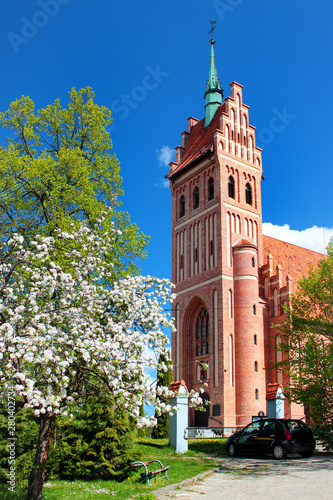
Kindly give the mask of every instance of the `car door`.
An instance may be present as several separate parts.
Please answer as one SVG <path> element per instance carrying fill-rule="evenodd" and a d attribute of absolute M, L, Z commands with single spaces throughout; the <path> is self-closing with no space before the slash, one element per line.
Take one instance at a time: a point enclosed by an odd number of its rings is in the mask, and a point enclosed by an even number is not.
<path fill-rule="evenodd" d="M 258 452 L 263 453 L 268 453 L 271 449 L 272 444 L 276 439 L 278 433 L 279 435 L 279 428 L 280 422 L 273 420 L 264 420 L 258 434 L 256 442 L 257 444 Z"/>
<path fill-rule="evenodd" d="M 260 427 L 260 420 L 251 423 L 243 429 L 237 439 L 237 445 L 239 452 L 252 453 L 256 451 L 256 439 L 258 435 Z"/>

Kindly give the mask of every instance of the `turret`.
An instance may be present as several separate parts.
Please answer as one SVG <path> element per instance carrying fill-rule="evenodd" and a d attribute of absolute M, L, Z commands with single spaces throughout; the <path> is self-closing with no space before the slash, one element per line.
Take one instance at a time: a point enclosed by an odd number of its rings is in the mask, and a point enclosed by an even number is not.
<path fill-rule="evenodd" d="M 257 415 L 261 411 L 266 412 L 265 391 L 264 350 L 263 323 L 262 310 L 259 306 L 258 287 L 258 252 L 256 246 L 243 239 L 237 242 L 233 248 L 234 278 L 234 285 L 235 335 L 235 367 L 236 405 L 237 425 L 246 425 L 249 415 Z"/>

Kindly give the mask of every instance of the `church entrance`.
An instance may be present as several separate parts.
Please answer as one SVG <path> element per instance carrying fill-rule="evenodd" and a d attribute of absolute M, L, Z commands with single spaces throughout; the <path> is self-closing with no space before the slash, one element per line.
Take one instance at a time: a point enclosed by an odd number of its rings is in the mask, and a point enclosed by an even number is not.
<path fill-rule="evenodd" d="M 208 427 L 209 414 L 209 410 L 210 406 L 208 402 L 209 400 L 209 396 L 207 392 L 202 393 L 200 397 L 202 401 L 202 405 L 201 406 L 206 410 L 204 411 L 200 410 L 196 410 L 195 413 L 195 427 Z"/>

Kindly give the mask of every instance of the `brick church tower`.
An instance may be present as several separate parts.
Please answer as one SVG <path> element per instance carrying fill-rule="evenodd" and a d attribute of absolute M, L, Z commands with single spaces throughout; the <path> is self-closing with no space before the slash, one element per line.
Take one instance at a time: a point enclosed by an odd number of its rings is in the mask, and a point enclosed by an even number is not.
<path fill-rule="evenodd" d="M 188 130 L 182 133 L 182 145 L 176 147 L 176 162 L 171 162 L 168 176 L 172 195 L 172 279 L 176 286 L 175 318 L 176 330 L 172 338 L 172 355 L 174 370 L 174 380 L 184 379 L 188 388 L 197 390 L 206 382 L 206 391 L 202 399 L 210 401 L 206 412 L 190 410 L 189 423 L 190 427 L 223 427 L 226 434 L 235 428 L 247 424 L 254 415 L 271 413 L 282 402 L 276 397 L 289 382 L 288 377 L 271 367 L 273 363 L 281 360 L 279 327 L 300 278 L 308 273 L 310 262 L 314 265 L 323 258 L 321 254 L 262 234 L 261 182 L 262 174 L 261 148 L 256 147 L 255 128 L 249 124 L 248 106 L 242 102 L 242 85 L 231 82 L 231 96 L 224 99 L 215 64 L 214 40 L 210 40 L 211 50 L 209 74 L 205 92 L 205 117 L 200 121 L 192 117 L 188 118 Z M 306 418 L 306 410 L 303 406 L 285 401 L 283 405 L 284 417 Z"/>
<path fill-rule="evenodd" d="M 177 331 L 172 339 L 172 354 L 175 380 L 184 379 L 188 388 L 199 389 L 204 381 L 207 385 L 205 398 L 210 399 L 211 403 L 207 412 L 190 412 L 190 426 L 222 426 L 228 428 L 247 424 L 253 415 L 266 411 L 266 389 L 264 324 L 265 301 L 259 298 L 260 267 L 263 261 L 262 244 L 261 180 L 262 174 L 261 149 L 256 147 L 255 128 L 249 124 L 249 107 L 243 103 L 241 84 L 231 82 L 231 96 L 223 100 L 223 91 L 217 75 L 214 51 L 214 40 L 210 40 L 211 50 L 209 74 L 205 92 L 205 118 L 200 121 L 192 117 L 188 118 L 188 130 L 182 133 L 182 145 L 176 148 L 176 162 L 171 163 L 169 177 L 172 196 L 172 279 L 176 286 L 175 319 Z"/>

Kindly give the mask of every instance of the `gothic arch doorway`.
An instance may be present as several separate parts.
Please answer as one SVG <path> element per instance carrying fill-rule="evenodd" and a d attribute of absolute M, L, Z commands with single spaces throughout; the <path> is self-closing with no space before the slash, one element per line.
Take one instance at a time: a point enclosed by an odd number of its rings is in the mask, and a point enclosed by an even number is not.
<path fill-rule="evenodd" d="M 195 413 L 195 427 L 208 427 L 209 416 L 209 412 L 210 406 L 208 402 L 209 400 L 209 396 L 207 392 L 202 393 L 200 397 L 202 401 L 202 405 L 201 406 L 206 410 L 204 411 L 196 410 Z"/>

